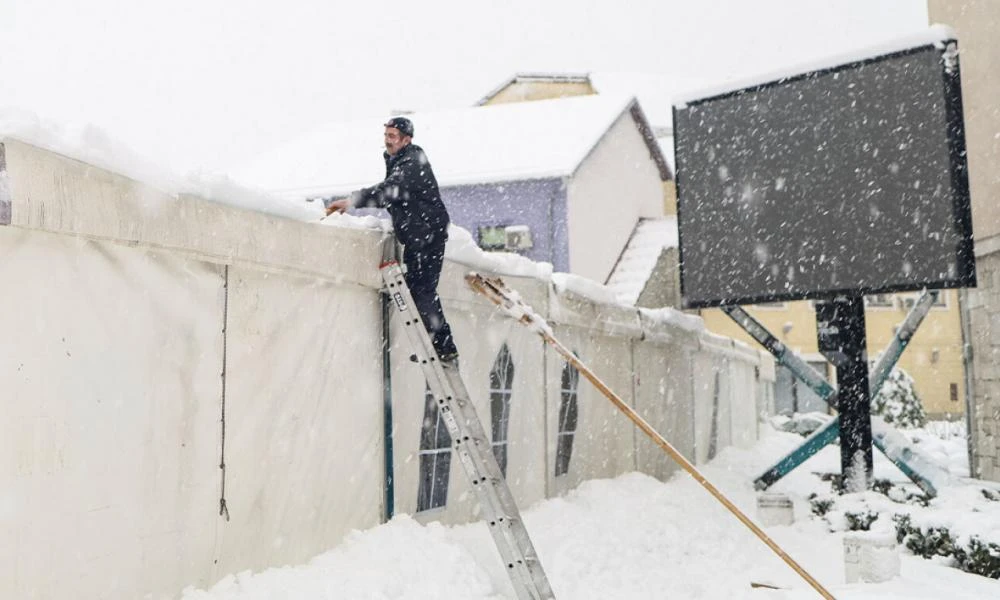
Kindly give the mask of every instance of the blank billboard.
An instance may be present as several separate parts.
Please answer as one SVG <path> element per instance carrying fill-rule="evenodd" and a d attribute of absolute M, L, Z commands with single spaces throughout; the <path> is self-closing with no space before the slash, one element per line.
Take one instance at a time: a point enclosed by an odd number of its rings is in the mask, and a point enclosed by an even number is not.
<path fill-rule="evenodd" d="M 786 77 L 767 83 L 674 105 L 674 117 L 682 291 L 685 308 L 910 290 L 975 286 L 975 273 L 957 52 L 955 40 L 941 40 L 861 60 Z"/>

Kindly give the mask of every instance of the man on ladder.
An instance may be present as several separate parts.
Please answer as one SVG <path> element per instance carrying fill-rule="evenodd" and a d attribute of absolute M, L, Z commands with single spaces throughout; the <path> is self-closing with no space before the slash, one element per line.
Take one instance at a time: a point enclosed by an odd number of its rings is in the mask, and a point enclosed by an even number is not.
<path fill-rule="evenodd" d="M 446 208 L 441 198 L 437 182 L 430 164 L 422 148 L 412 143 L 414 124 L 406 117 L 394 117 L 385 123 L 384 135 L 386 176 L 382 182 L 354 192 L 347 198 L 324 199 L 327 215 L 354 207 L 370 207 L 385 208 L 391 217 L 397 240 L 403 247 L 402 261 L 406 268 L 405 281 L 424 324 L 431 336 L 434 348 L 441 361 L 448 362 L 457 360 L 458 352 L 436 291 L 443 263 L 449 218 Z"/>
<path fill-rule="evenodd" d="M 449 217 L 442 201 L 434 174 L 421 148 L 412 143 L 413 123 L 404 117 L 396 117 L 385 123 L 386 178 L 380 183 L 353 193 L 347 198 L 323 200 L 329 215 L 353 207 L 378 207 L 387 209 L 392 219 L 397 241 L 403 245 L 403 263 L 407 270 L 402 274 L 398 261 L 385 258 L 380 268 L 388 296 L 392 298 L 415 353 L 411 358 L 420 364 L 442 420 L 451 436 L 453 447 L 479 501 L 485 520 L 519 600 L 549 600 L 555 598 L 520 515 L 519 510 L 494 456 L 488 439 L 457 368 L 457 351 L 436 290 L 443 262 Z M 440 361 L 429 355 L 433 349 Z M 424 328 L 418 327 L 417 313 Z"/>

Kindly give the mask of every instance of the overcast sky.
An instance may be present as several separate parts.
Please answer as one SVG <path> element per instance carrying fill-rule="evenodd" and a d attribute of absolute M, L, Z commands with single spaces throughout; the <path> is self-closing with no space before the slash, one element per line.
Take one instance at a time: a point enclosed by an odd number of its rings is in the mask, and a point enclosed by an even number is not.
<path fill-rule="evenodd" d="M 661 74 L 700 84 L 747 76 L 917 31 L 927 26 L 926 2 L 919 0 L 647 0 L 634 2 L 573 0 L 429 0 L 389 1 L 283 0 L 279 2 L 204 0 L 141 1 L 137 0 L 0 0 L 0 108 L 17 106 L 53 122 L 92 123 L 148 157 L 180 172 L 199 167 L 220 169 L 255 155 L 259 150 L 322 122 L 383 114 L 395 109 L 422 110 L 469 105 L 516 72 L 611 71 Z"/>

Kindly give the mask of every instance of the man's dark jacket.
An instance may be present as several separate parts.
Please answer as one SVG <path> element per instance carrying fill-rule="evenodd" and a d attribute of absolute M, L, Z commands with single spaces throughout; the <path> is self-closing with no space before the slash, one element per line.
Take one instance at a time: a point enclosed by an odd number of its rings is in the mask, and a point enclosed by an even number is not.
<path fill-rule="evenodd" d="M 382 182 L 354 193 L 353 204 L 358 207 L 374 207 L 385 208 L 390 214 L 398 241 L 411 250 L 417 250 L 430 245 L 443 245 L 446 240 L 449 217 L 441 197 L 435 176 L 424 152 L 420 147 L 411 143 L 392 156 L 385 152 L 386 176 Z"/>

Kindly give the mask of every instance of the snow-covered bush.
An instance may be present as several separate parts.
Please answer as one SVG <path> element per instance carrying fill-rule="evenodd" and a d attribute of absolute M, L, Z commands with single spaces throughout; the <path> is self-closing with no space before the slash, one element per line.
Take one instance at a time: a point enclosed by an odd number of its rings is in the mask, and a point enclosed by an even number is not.
<path fill-rule="evenodd" d="M 872 525 L 879 517 L 879 513 L 872 511 L 854 512 L 848 511 L 844 513 L 847 524 L 847 531 L 869 531 Z"/>
<path fill-rule="evenodd" d="M 872 414 L 880 415 L 889 423 L 901 428 L 916 428 L 924 426 L 927 421 L 922 404 L 914 389 L 914 380 L 903 369 L 896 367 L 891 372 L 872 402 Z"/>
<path fill-rule="evenodd" d="M 965 547 L 956 549 L 955 558 L 960 569 L 964 571 L 1000 580 L 1000 544 L 984 541 L 977 537 L 973 537 Z"/>
<path fill-rule="evenodd" d="M 895 522 L 897 542 L 902 544 L 914 554 L 927 558 L 936 556 L 949 557 L 954 560 L 957 567 L 963 571 L 995 579 L 1000 579 L 1000 543 L 985 541 L 977 536 L 972 536 L 964 545 L 958 542 L 959 537 L 943 526 L 923 527 L 915 525 L 908 514 L 897 514 L 892 517 Z"/>

